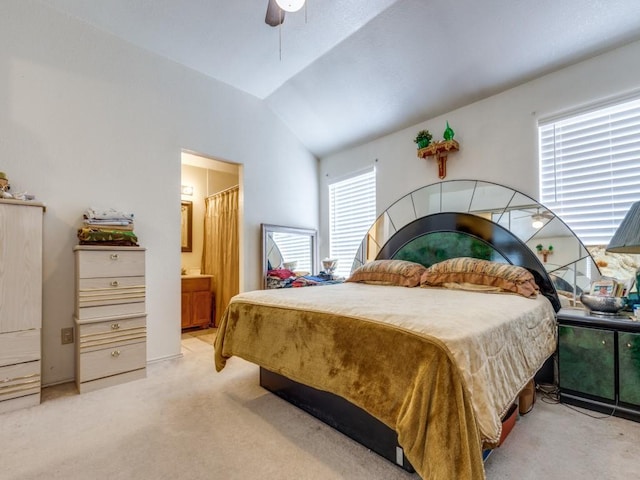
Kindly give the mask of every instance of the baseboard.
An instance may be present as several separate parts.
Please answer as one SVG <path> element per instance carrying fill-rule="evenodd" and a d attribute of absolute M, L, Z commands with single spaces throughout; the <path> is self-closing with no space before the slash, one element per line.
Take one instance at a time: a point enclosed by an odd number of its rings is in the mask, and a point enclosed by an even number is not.
<path fill-rule="evenodd" d="M 171 355 L 160 357 L 158 357 L 153 359 L 147 360 L 147 365 L 149 365 L 155 363 L 162 362 L 168 360 L 178 359 L 183 357 L 183 356 L 184 355 L 182 353 Z"/>
<path fill-rule="evenodd" d="M 50 383 L 42 384 L 42 388 L 45 389 L 43 388 L 51 387 L 68 383 L 74 383 L 75 381 L 75 377 L 70 377 L 72 378 L 62 380 L 58 380 Z"/>

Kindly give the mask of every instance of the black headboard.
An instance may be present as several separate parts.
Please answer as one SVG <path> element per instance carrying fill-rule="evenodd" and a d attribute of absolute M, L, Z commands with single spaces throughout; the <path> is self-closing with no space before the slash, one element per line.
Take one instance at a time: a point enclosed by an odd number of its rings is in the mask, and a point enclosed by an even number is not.
<path fill-rule="evenodd" d="M 507 263 L 524 267 L 532 273 L 540 289 L 541 294 L 548 298 L 557 312 L 560 308 L 560 302 L 553 283 L 544 267 L 531 249 L 507 229 L 487 219 L 471 214 L 455 212 L 443 212 L 419 218 L 409 223 L 396 232 L 382 247 L 378 253 L 376 259 L 401 259 L 414 261 L 427 266 L 449 258 L 465 256 Z"/>

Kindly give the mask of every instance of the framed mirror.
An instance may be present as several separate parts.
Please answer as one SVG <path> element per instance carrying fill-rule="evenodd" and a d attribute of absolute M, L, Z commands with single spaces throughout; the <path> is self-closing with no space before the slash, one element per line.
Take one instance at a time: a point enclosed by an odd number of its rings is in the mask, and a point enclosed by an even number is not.
<path fill-rule="evenodd" d="M 284 268 L 313 275 L 317 273 L 317 231 L 313 229 L 300 228 L 267 224 L 261 224 L 262 240 L 262 263 L 263 289 L 272 288 L 267 283 L 267 275 L 270 270 L 280 269 Z"/>
<path fill-rule="evenodd" d="M 193 205 L 191 201 L 181 201 L 181 252 L 192 252 L 192 227 Z"/>

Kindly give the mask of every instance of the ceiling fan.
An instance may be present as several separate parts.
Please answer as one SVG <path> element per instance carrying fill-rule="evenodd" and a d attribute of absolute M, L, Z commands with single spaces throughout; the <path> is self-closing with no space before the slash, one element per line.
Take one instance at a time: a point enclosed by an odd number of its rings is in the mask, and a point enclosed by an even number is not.
<path fill-rule="evenodd" d="M 280 25 L 284 22 L 285 12 L 295 12 L 301 9 L 305 5 L 305 0 L 269 0 L 265 20 L 267 24 L 273 27 Z"/>
<path fill-rule="evenodd" d="M 540 212 L 538 207 L 536 214 L 531 215 L 532 221 L 532 227 L 538 229 L 542 227 L 548 221 L 554 218 L 554 216 L 551 212 L 547 211 Z"/>

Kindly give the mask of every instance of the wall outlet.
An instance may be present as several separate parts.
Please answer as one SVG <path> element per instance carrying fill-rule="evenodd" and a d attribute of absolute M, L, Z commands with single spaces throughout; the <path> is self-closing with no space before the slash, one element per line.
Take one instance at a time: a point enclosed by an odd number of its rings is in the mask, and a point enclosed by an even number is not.
<path fill-rule="evenodd" d="M 74 342 L 74 329 L 73 327 L 69 327 L 67 328 L 62 328 L 61 331 L 61 343 L 64 344 L 70 344 Z"/>

